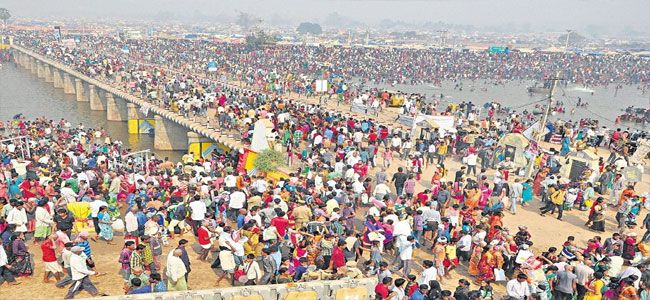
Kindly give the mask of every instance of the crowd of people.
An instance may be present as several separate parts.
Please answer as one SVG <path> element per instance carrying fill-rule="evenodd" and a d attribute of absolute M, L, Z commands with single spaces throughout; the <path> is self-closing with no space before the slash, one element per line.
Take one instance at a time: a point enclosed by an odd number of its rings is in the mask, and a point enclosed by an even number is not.
<path fill-rule="evenodd" d="M 644 196 L 635 190 L 635 182 L 625 182 L 620 171 L 628 165 L 641 165 L 631 160 L 630 143 L 646 145 L 646 135 L 640 131 L 609 130 L 590 120 L 549 123 L 547 140 L 560 139 L 561 150 L 540 151 L 533 159 L 533 177 L 523 177 L 525 166 L 517 165 L 499 140 L 506 134 L 521 133 L 536 120 L 510 112 L 480 122 L 475 103 L 462 103 L 439 109 L 457 117 L 457 130 L 432 129 L 418 136 L 386 126 L 372 118 L 354 119 L 315 105 L 309 105 L 256 92 L 222 90 L 212 99 L 222 126 L 241 128 L 242 139 L 251 139 L 256 120 L 269 119 L 274 127 L 268 147 L 284 154 L 291 171 L 275 180 L 240 169 L 239 155 L 220 153 L 198 159 L 192 154 L 183 155 L 182 162 L 121 156 L 127 151 L 101 131 L 40 118 L 34 121 L 15 120 L 4 126 L 9 137 L 30 136 L 32 143 L 28 153 L 19 138 L 1 143 L 2 249 L 0 253 L 0 275 L 11 284 L 16 276 L 31 276 L 37 258 L 30 256 L 27 237 L 40 246 L 46 283 L 52 274 L 60 287 L 70 284 L 68 299 L 83 289 L 93 295 L 100 295 L 89 277 L 105 275 L 94 262 L 91 241 L 124 244 L 118 260 L 126 294 L 188 289 L 192 240 L 201 247 L 196 259 L 218 270 L 217 285 L 225 278 L 232 285 L 270 284 L 318 280 L 376 277 L 378 282 L 375 292 L 378 299 L 492 299 L 494 282 L 506 282 L 506 295 L 513 298 L 568 299 L 574 294 L 580 299 L 636 299 L 649 296 L 644 278 L 650 233 L 639 239 L 634 231 Z M 168 74 L 163 69 L 143 70 L 134 60 L 109 56 L 113 50 L 122 52 L 123 45 L 109 39 L 97 39 L 94 46 L 103 51 L 84 52 L 62 48 L 51 41 L 38 40 L 32 44 L 44 54 L 130 85 L 133 92 L 174 105 L 170 99 L 207 99 L 204 87 L 219 89 L 189 74 Z M 588 226 L 597 232 L 604 232 L 607 206 L 615 206 L 618 233 L 607 239 L 596 235 L 583 245 L 572 236 L 560 247 L 534 254 L 532 236 L 525 224 L 509 229 L 503 224 L 507 212 L 516 214 L 518 207 L 530 205 L 535 197 L 544 203 L 541 215 L 557 212 L 561 220 L 565 209 L 587 209 Z M 135 54 L 138 49 L 158 49 L 141 57 L 167 53 L 168 63 L 177 69 L 199 62 L 201 53 L 239 51 L 212 44 L 197 46 L 188 41 L 163 41 L 155 46 L 144 41 L 127 47 Z M 561 174 L 562 160 L 571 150 L 597 151 L 599 146 L 609 147 L 612 155 L 596 169 L 586 169 L 582 175 L 570 178 Z M 297 60 L 289 53 L 341 51 L 338 55 L 357 50 L 290 47 L 291 52 L 272 48 L 256 54 L 277 65 L 278 59 Z M 460 280 L 455 291 L 442 288 L 460 268 L 472 277 Z M 381 50 L 382 54 L 421 60 L 433 54 Z M 435 115 L 438 107 L 419 105 L 414 100 L 412 107 Z M 159 79 L 165 82 L 162 96 L 150 95 Z M 130 76 L 140 76 L 145 85 L 131 84 Z M 462 166 L 452 170 L 450 160 L 460 161 Z M 650 227 L 650 218 L 645 219 L 641 228 Z M 123 230 L 123 238 L 116 238 L 113 232 Z"/>

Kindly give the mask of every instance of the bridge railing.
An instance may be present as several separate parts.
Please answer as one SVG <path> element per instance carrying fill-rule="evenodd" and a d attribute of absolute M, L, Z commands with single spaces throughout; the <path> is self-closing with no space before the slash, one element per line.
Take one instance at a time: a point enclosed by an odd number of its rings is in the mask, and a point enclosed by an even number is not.
<path fill-rule="evenodd" d="M 377 283 L 376 278 L 365 278 L 363 279 L 340 280 L 324 281 L 311 281 L 302 283 L 250 286 L 183 291 L 129 295 L 125 295 L 102 297 L 102 299 L 111 300 L 179 300 L 183 299 L 226 300 L 326 300 L 365 300 L 374 299 L 374 288 Z"/>

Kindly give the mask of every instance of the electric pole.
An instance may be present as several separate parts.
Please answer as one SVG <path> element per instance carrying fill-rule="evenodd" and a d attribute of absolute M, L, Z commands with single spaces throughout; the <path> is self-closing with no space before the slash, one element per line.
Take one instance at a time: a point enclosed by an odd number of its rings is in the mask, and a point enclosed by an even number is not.
<path fill-rule="evenodd" d="M 547 100 L 547 104 L 546 109 L 542 118 L 539 124 L 539 128 L 537 132 L 533 132 L 537 149 L 537 154 L 529 159 L 528 165 L 526 170 L 525 177 L 528 178 L 531 176 L 533 169 L 533 165 L 536 157 L 539 153 L 540 149 L 539 145 L 542 139 L 544 130 L 548 121 L 548 118 L 551 112 L 553 102 L 553 98 L 555 90 L 557 86 L 557 82 L 561 79 L 559 77 L 560 73 L 559 70 L 554 77 L 548 80 L 552 80 L 551 86 Z"/>

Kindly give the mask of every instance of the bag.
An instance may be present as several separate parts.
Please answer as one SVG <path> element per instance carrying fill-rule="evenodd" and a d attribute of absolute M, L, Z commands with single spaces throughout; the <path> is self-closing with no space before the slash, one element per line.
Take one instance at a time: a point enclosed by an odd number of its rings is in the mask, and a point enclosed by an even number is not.
<path fill-rule="evenodd" d="M 246 273 L 244 270 L 236 270 L 234 273 L 234 278 L 239 281 L 244 283 L 248 281 Z"/>
<path fill-rule="evenodd" d="M 542 266 L 542 262 L 536 259 L 535 256 L 530 256 L 525 262 L 528 267 L 534 270 L 535 270 L 541 267 Z"/>
<path fill-rule="evenodd" d="M 273 226 L 271 226 L 264 229 L 262 236 L 264 241 L 266 241 L 275 240 L 277 237 L 275 233 L 275 227 Z"/>
<path fill-rule="evenodd" d="M 495 268 L 493 269 L 495 276 L 495 281 L 497 282 L 501 281 L 505 281 L 506 279 L 505 272 L 503 269 L 499 269 Z"/>
<path fill-rule="evenodd" d="M 251 268 L 252 264 L 252 263 L 247 267 L 246 271 L 239 269 L 235 271 L 234 276 L 235 279 L 242 283 L 246 283 L 248 280 L 247 273 L 250 268 Z"/>

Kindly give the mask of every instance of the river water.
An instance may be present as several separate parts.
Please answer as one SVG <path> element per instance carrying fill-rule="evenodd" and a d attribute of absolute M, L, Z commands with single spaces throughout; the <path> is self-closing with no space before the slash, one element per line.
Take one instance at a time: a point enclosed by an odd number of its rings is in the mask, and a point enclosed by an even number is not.
<path fill-rule="evenodd" d="M 82 123 L 85 127 L 97 128 L 104 128 L 109 136 L 114 140 L 122 141 L 126 147 L 133 151 L 151 149 L 159 157 L 168 157 L 173 160 L 178 161 L 184 152 L 180 151 L 167 151 L 153 150 L 154 135 L 136 135 L 128 133 L 127 122 L 113 121 L 106 121 L 106 111 L 91 111 L 89 102 L 76 102 L 76 95 L 67 95 L 63 93 L 63 89 L 55 89 L 52 83 L 47 83 L 22 67 L 14 67 L 14 63 L 5 63 L 0 70 L 0 121 L 6 121 L 11 119 L 15 114 L 22 113 L 28 121 L 43 116 L 52 120 L 66 119 L 74 126 Z"/>
<path fill-rule="evenodd" d="M 549 119 L 554 120 L 579 120 L 583 118 L 589 118 L 599 120 L 602 125 L 614 127 L 614 121 L 617 116 L 623 113 L 623 110 L 630 106 L 645 108 L 650 108 L 650 90 L 643 91 L 640 86 L 624 86 L 617 91 L 613 85 L 606 87 L 594 87 L 586 88 L 581 85 L 568 84 L 567 86 L 558 86 L 554 99 L 564 103 L 567 113 L 557 113 Z M 519 112 L 526 109 L 530 112 L 535 108 L 535 104 L 522 107 L 520 106 L 547 98 L 546 94 L 532 94 L 527 93 L 527 87 L 533 86 L 534 81 L 512 81 L 502 85 L 498 85 L 485 81 L 472 81 L 466 80 L 458 82 L 447 81 L 440 85 L 371 85 L 387 90 L 426 94 L 429 100 L 435 95 L 438 99 L 441 93 L 444 97 L 442 103 L 447 102 L 459 103 L 463 101 L 471 101 L 475 104 L 481 105 L 487 102 L 498 101 L 504 106 L 516 107 Z M 585 108 L 576 108 L 575 114 L 571 115 L 570 110 L 576 106 L 579 97 L 583 103 L 588 102 L 589 106 Z M 645 129 L 641 124 L 622 122 L 618 127 L 625 128 L 629 127 L 634 128 Z M 455 85 L 462 86 L 462 90 Z M 543 106 L 545 102 L 538 103 Z"/>

